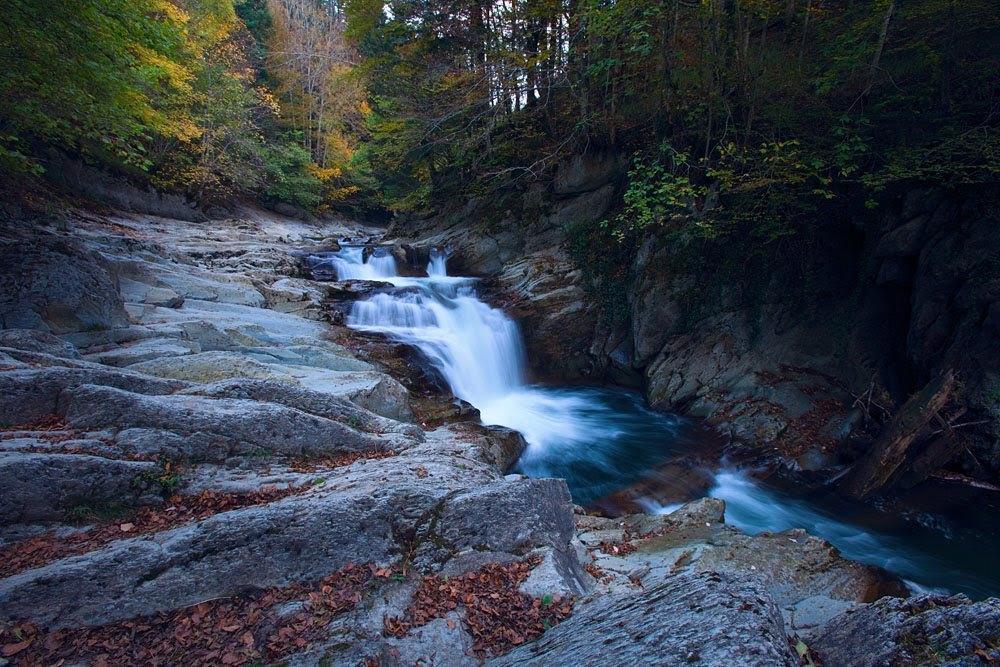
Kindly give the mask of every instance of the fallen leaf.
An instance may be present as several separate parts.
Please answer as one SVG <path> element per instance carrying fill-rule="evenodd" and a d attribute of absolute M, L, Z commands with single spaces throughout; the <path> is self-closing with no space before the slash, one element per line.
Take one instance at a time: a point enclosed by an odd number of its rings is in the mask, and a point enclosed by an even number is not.
<path fill-rule="evenodd" d="M 0 651 L 0 655 L 7 657 L 12 656 L 22 651 L 31 644 L 31 639 L 13 644 L 5 644 Z"/>

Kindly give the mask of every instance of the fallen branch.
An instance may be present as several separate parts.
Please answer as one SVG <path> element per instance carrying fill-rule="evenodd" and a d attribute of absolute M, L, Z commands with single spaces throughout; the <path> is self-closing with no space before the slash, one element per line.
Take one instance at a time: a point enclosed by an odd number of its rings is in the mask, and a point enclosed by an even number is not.
<path fill-rule="evenodd" d="M 904 404 L 869 450 L 851 469 L 842 482 L 841 488 L 847 495 L 861 499 L 886 488 L 902 473 L 912 447 L 918 440 L 931 420 L 935 418 L 951 398 L 956 382 L 954 372 L 949 369 L 926 386 Z M 939 444 L 932 458 L 937 460 L 953 446 L 950 442 L 947 446 Z"/>

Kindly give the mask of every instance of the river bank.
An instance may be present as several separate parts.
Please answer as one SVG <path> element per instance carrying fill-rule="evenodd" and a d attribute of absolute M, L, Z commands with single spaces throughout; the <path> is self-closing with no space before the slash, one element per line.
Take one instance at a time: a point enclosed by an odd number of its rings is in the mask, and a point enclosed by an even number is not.
<path fill-rule="evenodd" d="M 573 504 L 566 482 L 508 473 L 526 446 L 511 430 L 483 427 L 459 406 L 426 427 L 414 396 L 377 364 L 332 341 L 339 329 L 325 321 L 350 285 L 303 279 L 300 258 L 349 239 L 364 244 L 376 232 L 344 221 L 313 226 L 250 210 L 228 220 L 194 223 L 147 216 L 69 211 L 58 217 L 8 220 L 4 229 L 2 289 L 2 543 L 7 568 L 0 579 L 3 659 L 18 665 L 59 661 L 134 663 L 161 656 L 170 664 L 380 664 L 585 661 L 617 647 L 662 664 L 796 664 L 799 638 L 830 664 L 865 664 L 862 658 L 913 660 L 932 654 L 957 659 L 996 650 L 997 600 L 975 603 L 954 596 L 882 597 L 906 594 L 898 579 L 876 568 L 844 560 L 828 543 L 797 530 L 750 537 L 724 522 L 724 504 L 715 499 L 693 502 L 668 515 L 589 516 Z M 847 644 L 837 635 L 850 624 L 875 628 Z"/>

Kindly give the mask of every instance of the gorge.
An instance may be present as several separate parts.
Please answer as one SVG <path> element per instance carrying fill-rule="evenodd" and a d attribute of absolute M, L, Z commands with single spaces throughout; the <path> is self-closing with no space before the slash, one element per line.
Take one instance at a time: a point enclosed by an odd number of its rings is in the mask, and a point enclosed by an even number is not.
<path fill-rule="evenodd" d="M 528 384 L 527 355 L 517 326 L 505 313 L 479 300 L 475 279 L 447 276 L 447 253 L 431 247 L 425 277 L 399 277 L 390 245 L 371 250 L 348 246 L 337 252 L 309 257 L 310 267 L 332 262 L 339 280 L 364 279 L 391 284 L 394 288 L 354 302 L 345 323 L 355 330 L 380 333 L 420 350 L 455 396 L 476 408 L 484 424 L 511 428 L 522 434 L 528 445 L 513 469 L 532 477 L 560 477 L 566 479 L 574 502 L 587 506 L 635 484 L 671 459 L 699 456 L 698 433 L 687 418 L 650 411 L 635 392 L 602 387 L 559 387 Z M 1000 576 L 988 554 L 1000 545 L 993 494 L 980 494 L 977 511 L 954 512 L 944 502 L 870 508 L 840 497 L 831 489 L 806 494 L 768 489 L 753 479 L 753 469 L 725 468 L 721 460 L 700 460 L 706 480 L 705 495 L 726 500 L 727 522 L 751 534 L 801 528 L 830 541 L 848 558 L 884 568 L 908 580 L 914 589 L 962 592 L 979 599 L 1000 592 Z M 653 497 L 637 497 L 636 502 L 650 512 L 669 512 L 698 497 L 697 489 L 686 489 L 668 505 Z"/>

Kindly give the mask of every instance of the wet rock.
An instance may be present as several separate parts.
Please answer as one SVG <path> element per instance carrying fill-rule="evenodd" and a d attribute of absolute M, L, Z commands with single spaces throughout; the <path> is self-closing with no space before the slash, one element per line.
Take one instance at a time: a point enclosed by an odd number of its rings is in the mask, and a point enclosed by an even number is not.
<path fill-rule="evenodd" d="M 150 483 L 142 480 L 142 474 L 153 474 L 157 465 L 149 462 L 125 461 L 85 455 L 9 452 L 0 452 L 0 525 L 65 519 L 74 508 L 82 506 L 97 508 L 113 505 L 133 506 L 144 496 L 159 491 Z"/>
<path fill-rule="evenodd" d="M 962 596 L 923 595 L 906 600 L 885 598 L 865 607 L 834 617 L 820 630 L 810 644 L 825 664 L 865 667 L 880 667 L 884 665 L 925 664 L 956 666 L 990 664 L 1000 661 L 1000 599 L 994 598 L 974 603 Z"/>
<path fill-rule="evenodd" d="M 329 298 L 336 300 L 341 300 L 352 301 L 364 298 L 376 293 L 393 288 L 393 286 L 389 283 L 379 281 L 359 280 L 346 280 L 329 283 L 327 286 L 327 294 Z"/>
<path fill-rule="evenodd" d="M 581 271 L 574 266 L 562 250 L 548 250 L 529 255 L 506 265 L 499 276 L 500 290 L 508 310 L 520 321 L 533 364 L 542 374 L 562 376 L 581 374 L 593 363 L 587 353 L 597 325 L 597 313 L 585 295 Z"/>
<path fill-rule="evenodd" d="M 691 664 L 724 665 L 791 666 L 799 664 L 787 642 L 779 612 L 764 590 L 752 582 L 720 574 L 671 575 L 641 591 L 592 598 L 577 604 L 571 617 L 548 631 L 538 640 L 488 663 L 492 665 L 575 665 L 606 664 L 612 655 L 614 663 L 624 664 L 686 665 Z"/>
<path fill-rule="evenodd" d="M 869 602 L 885 595 L 906 596 L 908 592 L 900 580 L 880 569 L 845 560 L 832 545 L 801 530 L 794 530 L 750 536 L 724 523 L 725 502 L 717 499 L 705 498 L 687 504 L 666 516 L 636 515 L 614 519 L 578 517 L 579 538 L 592 553 L 596 565 L 611 576 L 607 584 L 613 591 L 632 586 L 638 573 L 640 582 L 646 586 L 662 577 L 678 572 L 728 573 L 735 577 L 758 582 L 781 609 L 791 630 L 803 631 L 829 619 L 850 605 Z M 606 546 L 627 542 L 632 547 L 609 553 Z"/>

